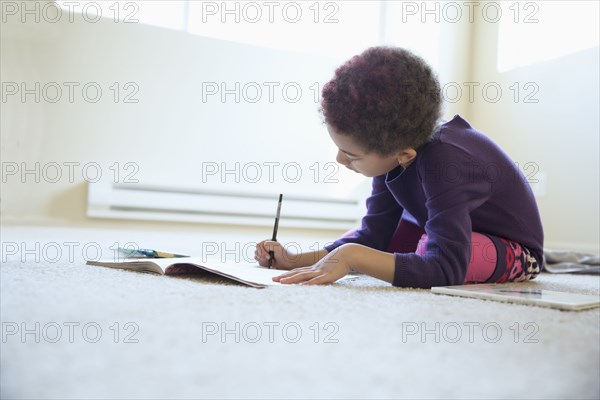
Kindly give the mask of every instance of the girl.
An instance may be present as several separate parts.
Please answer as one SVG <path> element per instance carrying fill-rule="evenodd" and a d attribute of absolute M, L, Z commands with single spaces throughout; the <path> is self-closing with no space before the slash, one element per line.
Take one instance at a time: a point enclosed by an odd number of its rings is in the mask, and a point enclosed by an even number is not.
<path fill-rule="evenodd" d="M 281 283 L 322 284 L 333 282 L 354 270 L 390 282 L 395 286 L 427 288 L 437 286 L 531 280 L 541 271 L 543 256 L 543 230 L 534 196 L 524 176 L 509 156 L 490 139 L 458 115 L 439 125 L 442 103 L 438 80 L 430 68 L 422 59 L 403 49 L 387 47 L 373 47 L 354 57 L 336 70 L 333 79 L 323 87 L 321 109 L 331 139 L 338 148 L 336 160 L 351 170 L 372 178 L 372 195 L 366 200 L 367 210 L 360 228 L 318 251 L 292 255 L 276 241 L 262 241 L 256 245 L 255 257 L 261 266 L 268 266 L 270 250 L 274 252 L 273 267 L 291 271 L 272 279 Z"/>

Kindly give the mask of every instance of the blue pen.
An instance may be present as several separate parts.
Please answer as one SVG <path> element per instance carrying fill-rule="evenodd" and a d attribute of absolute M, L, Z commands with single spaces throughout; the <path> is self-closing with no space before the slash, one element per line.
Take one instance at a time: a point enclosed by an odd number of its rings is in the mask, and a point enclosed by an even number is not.
<path fill-rule="evenodd" d="M 154 250 L 150 249 L 142 249 L 144 248 L 137 249 L 123 248 L 119 247 L 118 250 L 119 251 L 126 254 L 130 256 L 137 256 L 151 258 L 175 258 L 188 257 L 190 256 Z"/>

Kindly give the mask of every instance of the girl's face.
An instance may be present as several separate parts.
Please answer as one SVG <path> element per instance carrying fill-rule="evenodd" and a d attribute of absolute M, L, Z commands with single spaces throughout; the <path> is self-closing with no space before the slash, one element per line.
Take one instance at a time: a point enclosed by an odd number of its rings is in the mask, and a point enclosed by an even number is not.
<path fill-rule="evenodd" d="M 385 174 L 400 165 L 400 154 L 393 154 L 389 156 L 382 156 L 375 153 L 366 153 L 353 139 L 346 135 L 338 134 L 331 126 L 326 126 L 334 143 L 338 148 L 336 161 L 353 171 L 360 173 L 367 177 L 372 177 Z"/>

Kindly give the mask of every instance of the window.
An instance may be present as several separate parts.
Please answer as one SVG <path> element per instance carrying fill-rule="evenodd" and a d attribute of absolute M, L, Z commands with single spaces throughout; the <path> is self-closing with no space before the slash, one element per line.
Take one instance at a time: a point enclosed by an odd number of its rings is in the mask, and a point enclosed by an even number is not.
<path fill-rule="evenodd" d="M 245 43 L 304 52 L 346 57 L 359 52 L 366 47 L 379 44 L 380 2 L 366 1 L 301 1 L 297 2 L 291 1 L 258 2 L 252 1 L 215 2 L 190 2 L 189 11 L 189 33 Z"/>
<path fill-rule="evenodd" d="M 131 23 L 140 23 L 178 30 L 185 29 L 186 17 L 187 0 L 159 1 L 142 1 L 120 0 L 100 1 L 78 0 L 76 1 L 56 1 L 60 7 L 70 13 L 82 14 L 86 20 L 93 21 L 99 18 L 104 18 L 111 19 L 116 22 Z"/>
<path fill-rule="evenodd" d="M 598 19 L 600 2 L 594 1 L 537 1 L 535 2 L 502 2 L 502 16 L 499 21 L 498 64 L 498 71 L 502 72 L 556 58 L 586 49 L 599 46 L 599 28 Z"/>
<path fill-rule="evenodd" d="M 117 21 L 139 23 L 183 31 L 193 34 L 260 46 L 292 50 L 344 59 L 371 46 L 383 44 L 406 47 L 422 56 L 437 69 L 438 63 L 438 45 L 441 25 L 430 18 L 424 23 L 414 15 L 400 23 L 407 11 L 404 2 L 392 1 L 355 0 L 333 1 L 322 0 L 318 1 L 200 1 L 188 0 L 166 1 L 133 1 L 129 0 L 85 1 L 57 1 L 60 7 L 71 12 L 83 14 L 88 19 L 103 17 Z"/>

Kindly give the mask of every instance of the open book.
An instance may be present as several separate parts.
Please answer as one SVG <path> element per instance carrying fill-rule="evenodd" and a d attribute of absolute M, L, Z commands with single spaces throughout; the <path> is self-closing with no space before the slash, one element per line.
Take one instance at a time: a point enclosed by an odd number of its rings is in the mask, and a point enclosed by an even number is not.
<path fill-rule="evenodd" d="M 184 258 L 136 258 L 119 261 L 87 261 L 87 265 L 124 269 L 133 271 L 155 273 L 165 275 L 193 274 L 202 271 L 207 271 L 238 282 L 257 288 L 263 288 L 267 286 L 284 285 L 271 279 L 271 278 L 284 274 L 285 270 L 270 269 L 251 264 L 227 263 L 212 259 L 208 260 L 202 257 L 186 257 Z M 353 277 L 345 277 L 340 280 L 350 279 Z"/>
<path fill-rule="evenodd" d="M 521 285 L 491 284 L 473 284 L 469 285 L 464 285 L 437 287 L 431 287 L 431 293 L 477 298 L 504 302 L 508 302 L 554 308 L 564 310 L 578 311 L 598 307 L 600 306 L 600 296 L 596 295 L 588 295 L 554 291 L 523 286 Z"/>

